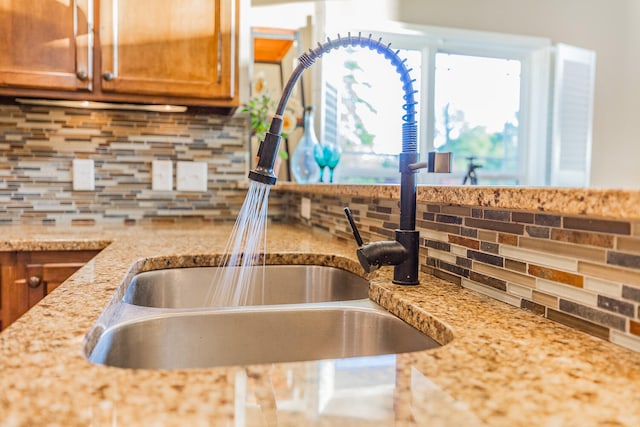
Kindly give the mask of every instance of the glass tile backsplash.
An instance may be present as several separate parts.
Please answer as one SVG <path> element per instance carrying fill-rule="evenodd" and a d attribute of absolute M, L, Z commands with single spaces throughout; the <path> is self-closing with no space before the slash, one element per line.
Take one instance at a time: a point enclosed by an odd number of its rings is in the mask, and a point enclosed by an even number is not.
<path fill-rule="evenodd" d="M 623 221 L 583 215 L 562 215 L 510 209 L 483 208 L 439 203 L 417 202 L 417 226 L 421 234 L 421 269 L 456 285 L 460 285 L 620 345 L 640 352 L 640 220 Z M 371 241 L 393 238 L 393 231 L 399 224 L 398 200 L 303 193 L 283 194 L 287 199 L 289 220 L 325 230 L 344 240 L 353 241 L 351 232 L 341 207 L 350 206 L 364 241 Z M 301 196 L 310 198 L 312 209 L 310 221 L 297 216 Z"/>

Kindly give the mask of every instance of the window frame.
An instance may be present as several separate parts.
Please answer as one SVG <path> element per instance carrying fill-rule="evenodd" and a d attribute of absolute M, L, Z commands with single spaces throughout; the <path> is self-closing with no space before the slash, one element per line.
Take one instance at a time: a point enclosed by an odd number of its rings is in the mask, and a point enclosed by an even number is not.
<path fill-rule="evenodd" d="M 412 25 L 390 22 L 385 26 L 386 31 L 371 30 L 366 28 L 347 30 L 354 34 L 360 32 L 364 35 L 372 34 L 397 49 L 420 51 L 422 56 L 421 75 L 422 86 L 418 88 L 418 112 L 419 122 L 418 149 L 424 158 L 427 152 L 434 150 L 435 116 L 435 58 L 437 53 L 445 53 L 517 60 L 521 62 L 520 104 L 518 144 L 518 185 L 545 185 L 548 179 L 548 127 L 549 105 L 549 80 L 551 41 L 545 38 L 441 27 Z M 423 184 L 435 184 L 437 177 L 432 174 L 418 174 L 418 183 Z M 325 93 L 321 94 L 319 102 L 323 103 Z M 322 67 L 321 73 L 330 72 Z M 401 148 L 399 139 L 398 152 Z M 320 81 L 325 82 L 321 76 Z M 324 122 L 322 114 L 320 118 Z"/>

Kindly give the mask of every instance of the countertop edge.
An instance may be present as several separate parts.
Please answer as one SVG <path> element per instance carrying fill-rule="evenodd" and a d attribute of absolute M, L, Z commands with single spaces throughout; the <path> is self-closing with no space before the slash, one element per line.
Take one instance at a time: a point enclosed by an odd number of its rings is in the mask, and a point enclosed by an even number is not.
<path fill-rule="evenodd" d="M 418 185 L 416 194 L 417 202 L 434 203 L 535 211 L 568 215 L 587 215 L 605 218 L 631 220 L 640 219 L 640 191 L 632 190 L 569 188 L 514 187 L 443 186 Z M 288 182 L 282 182 L 274 186 L 274 190 L 294 193 L 358 197 L 374 197 L 380 199 L 400 200 L 399 185 L 355 185 L 333 184 L 299 184 Z"/>

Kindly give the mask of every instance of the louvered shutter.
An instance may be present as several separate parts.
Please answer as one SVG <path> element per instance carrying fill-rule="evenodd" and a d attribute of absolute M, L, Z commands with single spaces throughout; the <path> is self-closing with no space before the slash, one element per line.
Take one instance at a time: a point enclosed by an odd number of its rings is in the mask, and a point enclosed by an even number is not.
<path fill-rule="evenodd" d="M 590 177 L 593 105 L 596 55 L 594 51 L 563 44 L 558 44 L 555 51 L 555 62 L 551 132 L 551 161 L 550 182 L 551 186 L 572 187 L 585 187 L 589 185 Z"/>

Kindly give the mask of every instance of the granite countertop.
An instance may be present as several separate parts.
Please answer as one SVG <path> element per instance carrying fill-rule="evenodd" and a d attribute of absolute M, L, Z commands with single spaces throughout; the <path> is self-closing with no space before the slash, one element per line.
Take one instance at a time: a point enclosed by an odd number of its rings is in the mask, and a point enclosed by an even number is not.
<path fill-rule="evenodd" d="M 370 298 L 445 345 L 433 350 L 364 359 L 346 359 L 221 368 L 166 371 L 120 369 L 90 364 L 82 354 L 85 336 L 114 295 L 121 293 L 126 279 L 137 271 L 178 266 L 211 264 L 214 254 L 223 252 L 231 226 L 166 226 L 94 227 L 4 227 L 0 250 L 90 249 L 103 248 L 102 252 L 0 335 L 0 426 L 147 426 L 272 425 L 285 426 L 371 426 L 375 425 L 498 426 L 635 426 L 640 425 L 640 355 L 526 312 L 424 274 L 418 287 L 400 287 L 391 284 L 389 267 L 371 275 Z M 353 246 L 318 231 L 270 224 L 267 248 L 272 263 L 318 263 L 360 272 Z"/>

